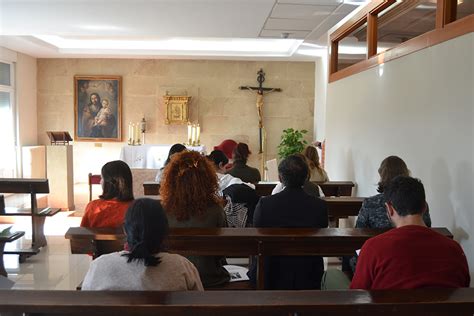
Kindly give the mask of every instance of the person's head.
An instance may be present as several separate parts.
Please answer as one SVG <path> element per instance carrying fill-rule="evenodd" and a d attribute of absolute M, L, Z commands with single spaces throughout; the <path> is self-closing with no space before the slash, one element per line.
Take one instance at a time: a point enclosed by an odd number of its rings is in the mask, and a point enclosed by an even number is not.
<path fill-rule="evenodd" d="M 243 143 L 238 143 L 236 147 L 234 148 L 232 156 L 234 162 L 240 162 L 246 164 L 249 156 L 251 153 L 249 148 L 247 144 Z"/>
<path fill-rule="evenodd" d="M 213 164 L 215 168 L 216 171 L 222 173 L 226 171 L 225 167 L 228 163 L 229 161 L 227 157 L 223 151 L 219 150 L 213 150 L 207 157 Z"/>
<path fill-rule="evenodd" d="M 396 156 L 389 156 L 382 161 L 378 171 L 380 178 L 378 185 L 377 191 L 380 193 L 384 192 L 385 186 L 393 179 L 398 176 L 409 176 L 410 172 L 405 162 L 400 158 Z"/>
<path fill-rule="evenodd" d="M 320 168 L 319 156 L 317 150 L 314 146 L 307 146 L 304 151 L 303 154 L 307 160 L 309 165 L 310 169 L 319 168 Z"/>
<path fill-rule="evenodd" d="M 100 198 L 105 200 L 116 199 L 120 201 L 128 201 L 133 200 L 132 175 L 131 171 L 128 165 L 124 162 L 120 160 L 116 160 L 107 163 L 103 166 L 101 171 L 102 183 L 103 192 Z"/>
<path fill-rule="evenodd" d="M 169 228 L 167 218 L 159 201 L 146 198 L 134 200 L 129 207 L 125 216 L 124 229 L 126 236 L 129 253 L 125 254 L 128 258 L 128 262 L 136 261 L 143 261 L 145 266 L 155 266 L 159 264 L 159 258 L 153 256 L 163 250 L 163 242 L 167 236 Z"/>
<path fill-rule="evenodd" d="M 160 191 L 162 202 L 166 212 L 173 215 L 179 221 L 185 221 L 193 217 L 199 217 L 205 214 L 208 207 L 212 205 L 219 204 L 221 200 L 217 195 L 218 189 L 218 183 L 216 174 L 211 162 L 205 157 L 194 151 L 184 151 L 173 155 L 170 162 L 165 169 L 163 173 Z"/>
<path fill-rule="evenodd" d="M 107 99 L 103 99 L 102 102 L 102 107 L 104 108 L 108 108 L 109 106 L 109 100 Z"/>
<path fill-rule="evenodd" d="M 407 176 L 397 176 L 386 185 L 384 191 L 384 197 L 386 201 L 387 212 L 390 219 L 397 225 L 397 218 L 402 218 L 411 215 L 418 215 L 421 217 L 426 208 L 426 204 L 425 191 L 422 182 L 418 179 Z"/>
<path fill-rule="evenodd" d="M 166 166 L 170 161 L 171 158 L 174 154 L 179 153 L 186 150 L 186 148 L 184 145 L 177 143 L 179 144 L 175 144 L 170 148 L 169 153 L 164 165 Z"/>
<path fill-rule="evenodd" d="M 278 167 L 279 177 L 281 181 L 285 187 L 293 188 L 302 187 L 305 182 L 308 178 L 309 171 L 307 163 L 302 155 L 290 155 L 281 161 Z"/>
<path fill-rule="evenodd" d="M 96 105 L 97 105 L 101 104 L 101 100 L 99 94 L 97 93 L 92 93 L 90 96 L 90 103 Z"/>
<path fill-rule="evenodd" d="M 219 150 L 223 152 L 225 152 L 224 153 L 228 159 L 232 159 L 232 154 L 234 149 L 237 145 L 237 144 L 234 140 L 228 139 L 227 139 L 217 146 L 214 147 L 214 150 Z"/>

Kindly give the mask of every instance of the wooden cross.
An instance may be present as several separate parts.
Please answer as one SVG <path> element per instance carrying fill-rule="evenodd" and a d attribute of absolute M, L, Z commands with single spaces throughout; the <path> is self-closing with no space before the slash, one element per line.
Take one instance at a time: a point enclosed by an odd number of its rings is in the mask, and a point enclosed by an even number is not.
<path fill-rule="evenodd" d="M 244 90 L 249 90 L 253 92 L 256 91 L 257 96 L 257 100 L 256 104 L 259 118 L 259 153 L 262 154 L 263 152 L 263 127 L 264 129 L 263 122 L 263 112 L 264 100 L 263 95 L 269 93 L 274 92 L 280 92 L 283 90 L 279 88 L 273 88 L 263 87 L 263 83 L 265 80 L 265 74 L 262 68 L 257 73 L 257 82 L 259 83 L 258 87 L 246 86 L 240 86 L 239 89 Z"/>

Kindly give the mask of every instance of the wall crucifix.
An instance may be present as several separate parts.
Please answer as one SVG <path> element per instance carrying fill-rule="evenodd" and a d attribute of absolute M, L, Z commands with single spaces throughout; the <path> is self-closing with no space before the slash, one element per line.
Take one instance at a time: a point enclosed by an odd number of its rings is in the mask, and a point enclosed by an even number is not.
<path fill-rule="evenodd" d="M 279 92 L 283 91 L 279 88 L 262 87 L 265 80 L 265 74 L 262 68 L 257 73 L 257 77 L 258 87 L 246 86 L 240 86 L 239 89 L 244 90 L 249 90 L 256 93 L 257 99 L 256 103 L 258 116 L 259 120 L 259 153 L 263 153 L 264 134 L 263 113 L 264 99 L 264 95 L 273 92 Z"/>

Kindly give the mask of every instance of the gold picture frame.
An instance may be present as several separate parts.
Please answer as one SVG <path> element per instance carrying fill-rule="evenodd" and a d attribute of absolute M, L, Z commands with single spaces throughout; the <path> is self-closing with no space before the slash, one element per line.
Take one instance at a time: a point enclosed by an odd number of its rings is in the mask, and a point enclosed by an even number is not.
<path fill-rule="evenodd" d="M 74 112 L 75 116 L 74 125 L 75 125 L 74 136 L 75 141 L 114 142 L 122 142 L 122 76 L 93 75 L 87 76 L 76 75 L 74 78 Z"/>
<path fill-rule="evenodd" d="M 187 124 L 189 119 L 189 110 L 188 105 L 190 101 L 191 97 L 189 96 L 174 96 L 167 95 L 163 96 L 164 102 L 166 109 L 165 124 L 169 125 L 172 124 Z"/>

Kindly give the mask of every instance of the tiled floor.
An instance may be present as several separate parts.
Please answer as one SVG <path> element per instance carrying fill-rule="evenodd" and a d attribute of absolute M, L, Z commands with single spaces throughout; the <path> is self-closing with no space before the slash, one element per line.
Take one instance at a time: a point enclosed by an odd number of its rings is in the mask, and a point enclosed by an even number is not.
<path fill-rule="evenodd" d="M 82 281 L 88 269 L 91 257 L 84 255 L 71 255 L 69 241 L 64 238 L 65 233 L 69 227 L 80 226 L 81 217 L 74 214 L 82 214 L 84 208 L 88 201 L 88 186 L 85 184 L 77 184 L 75 187 L 75 198 L 76 212 L 61 212 L 52 217 L 47 217 L 44 229 L 48 243 L 47 247 L 42 248 L 39 254 L 30 257 L 23 263 L 19 265 L 18 255 L 4 255 L 5 266 L 8 273 L 8 279 L 14 282 L 12 289 L 35 289 L 74 290 L 78 284 Z M 28 247 L 31 243 L 31 217 L 14 217 L 14 229 L 26 232 L 25 237 L 15 243 L 11 243 L 7 245 L 6 249 L 13 248 Z M 28 197 L 22 195 L 7 197 L 6 204 L 10 206 L 19 206 L 28 201 Z M 7 286 L 9 282 L 0 282 L 0 287 Z M 2 217 L 3 220 L 11 221 L 13 218 Z"/>

